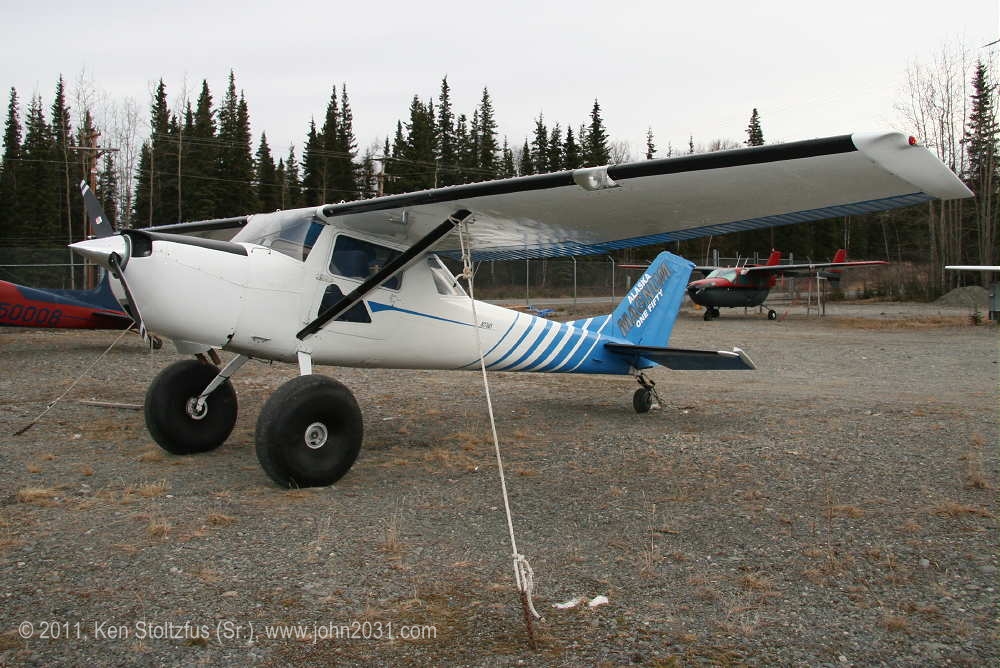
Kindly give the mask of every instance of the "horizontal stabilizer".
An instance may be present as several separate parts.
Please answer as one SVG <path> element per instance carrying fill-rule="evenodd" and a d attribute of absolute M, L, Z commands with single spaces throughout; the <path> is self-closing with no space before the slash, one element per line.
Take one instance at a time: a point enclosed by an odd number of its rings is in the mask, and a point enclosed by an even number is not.
<path fill-rule="evenodd" d="M 637 363 L 640 357 L 674 370 L 752 370 L 756 368 L 752 360 L 740 348 L 735 348 L 731 351 L 715 351 L 649 346 L 640 346 L 616 343 L 606 343 L 605 348 L 617 354 L 633 357 L 633 367 L 640 368 L 644 365 Z"/>

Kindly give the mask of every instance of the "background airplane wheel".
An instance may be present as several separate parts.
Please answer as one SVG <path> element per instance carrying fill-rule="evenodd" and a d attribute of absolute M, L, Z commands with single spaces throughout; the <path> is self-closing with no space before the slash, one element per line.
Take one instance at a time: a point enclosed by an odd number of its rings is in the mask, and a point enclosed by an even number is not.
<path fill-rule="evenodd" d="M 768 310 L 767 315 L 768 320 L 774 320 L 778 317 L 776 311 L 772 310 Z"/>
<path fill-rule="evenodd" d="M 363 437 L 363 418 L 353 394 L 341 383 L 320 375 L 308 375 L 295 378 L 282 385 L 265 403 L 259 415 L 256 430 L 256 452 L 262 468 L 278 485 L 286 487 L 326 486 L 334 483 L 348 472 L 359 453 Z"/>
<path fill-rule="evenodd" d="M 234 388 L 228 380 L 206 398 L 204 409 L 200 413 L 195 410 L 195 400 L 217 374 L 217 369 L 196 360 L 183 360 L 166 367 L 154 378 L 146 393 L 144 409 L 147 428 L 154 439 L 162 448 L 174 454 L 184 455 L 209 451 L 218 447 L 227 439 L 235 424 L 238 411 L 238 403 Z"/>
<path fill-rule="evenodd" d="M 633 406 L 636 412 L 640 414 L 647 413 L 651 409 L 653 401 L 653 396 L 651 390 L 641 387 L 636 390 L 633 396 Z"/>

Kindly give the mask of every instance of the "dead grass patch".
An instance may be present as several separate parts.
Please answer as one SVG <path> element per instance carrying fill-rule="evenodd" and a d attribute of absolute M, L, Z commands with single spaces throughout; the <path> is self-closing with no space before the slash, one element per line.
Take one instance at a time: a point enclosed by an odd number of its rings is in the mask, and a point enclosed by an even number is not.
<path fill-rule="evenodd" d="M 236 521 L 235 517 L 219 513 L 211 513 L 206 518 L 206 523 L 213 526 L 228 526 Z"/>
<path fill-rule="evenodd" d="M 958 517 L 972 515 L 987 518 L 991 518 L 995 516 L 986 509 L 978 506 L 953 502 L 946 502 L 938 505 L 934 509 L 934 513 L 939 516 Z"/>
<path fill-rule="evenodd" d="M 154 446 L 145 449 L 138 454 L 136 458 L 137 461 L 147 463 L 164 461 L 165 457 L 162 449 Z"/>
<path fill-rule="evenodd" d="M 888 331 L 901 330 L 922 330 L 964 326 L 968 324 L 967 316 L 918 316 L 902 318 L 886 318 L 882 319 L 861 317 L 835 316 L 827 316 L 828 323 L 836 327 L 866 330 L 884 330 Z"/>
<path fill-rule="evenodd" d="M 151 518 L 147 525 L 147 532 L 151 537 L 159 539 L 165 539 L 169 534 L 173 526 L 165 519 L 161 518 Z"/>
<path fill-rule="evenodd" d="M 50 488 L 28 487 L 19 490 L 16 495 L 17 501 L 20 503 L 43 506 L 54 505 L 54 500 L 57 494 L 57 490 Z"/>
<path fill-rule="evenodd" d="M 886 614 L 882 620 L 882 625 L 888 630 L 893 632 L 904 633 L 909 631 L 910 625 L 909 621 L 905 616 Z"/>
<path fill-rule="evenodd" d="M 846 518 L 856 519 L 864 516 L 864 511 L 856 506 L 852 505 L 834 505 L 827 507 L 826 512 L 827 519 L 831 519 L 839 517 Z"/>

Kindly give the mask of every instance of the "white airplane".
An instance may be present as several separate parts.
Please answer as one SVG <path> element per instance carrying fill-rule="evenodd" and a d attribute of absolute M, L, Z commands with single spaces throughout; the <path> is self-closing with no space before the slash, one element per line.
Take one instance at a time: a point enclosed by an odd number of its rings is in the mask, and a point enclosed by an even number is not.
<path fill-rule="evenodd" d="M 313 364 L 386 368 L 477 369 L 481 358 L 489 370 L 635 375 L 640 385 L 632 401 L 639 413 L 649 410 L 656 392 L 642 371 L 658 364 L 674 369 L 753 369 L 752 361 L 740 350 L 710 351 L 669 348 L 667 344 L 693 264 L 669 253 L 661 253 L 611 314 L 561 324 L 471 299 L 432 249 L 477 260 L 534 258 L 607 253 L 617 249 L 894 208 L 941 198 L 969 197 L 972 193 L 931 153 L 898 133 L 859 134 L 508 179 L 238 218 L 135 230 L 72 244 L 72 248 L 113 272 L 116 296 L 145 330 L 172 340 L 179 352 L 200 356 L 167 366 L 151 383 L 145 401 L 145 419 L 151 435 L 166 450 L 179 454 L 208 451 L 224 443 L 237 419 L 237 399 L 229 378 L 251 357 L 297 363 L 301 374 L 278 389 L 265 403 L 256 422 L 256 453 L 265 472 L 280 486 L 331 485 L 350 469 L 363 442 L 362 414 L 351 392 L 337 381 L 312 373 Z M 185 233 L 240 229 L 229 241 L 199 238 Z M 236 354 L 221 370 L 204 359 L 217 348 Z"/>

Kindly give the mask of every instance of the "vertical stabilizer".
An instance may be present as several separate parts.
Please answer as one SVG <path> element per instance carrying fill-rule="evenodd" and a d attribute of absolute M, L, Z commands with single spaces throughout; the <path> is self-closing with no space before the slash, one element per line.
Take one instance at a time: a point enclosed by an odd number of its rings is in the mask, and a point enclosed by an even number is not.
<path fill-rule="evenodd" d="M 665 346 L 668 341 L 689 281 L 690 274 L 694 264 L 687 260 L 668 252 L 661 252 L 635 283 L 612 314 L 609 334 L 617 335 L 635 345 L 656 346 Z"/>

